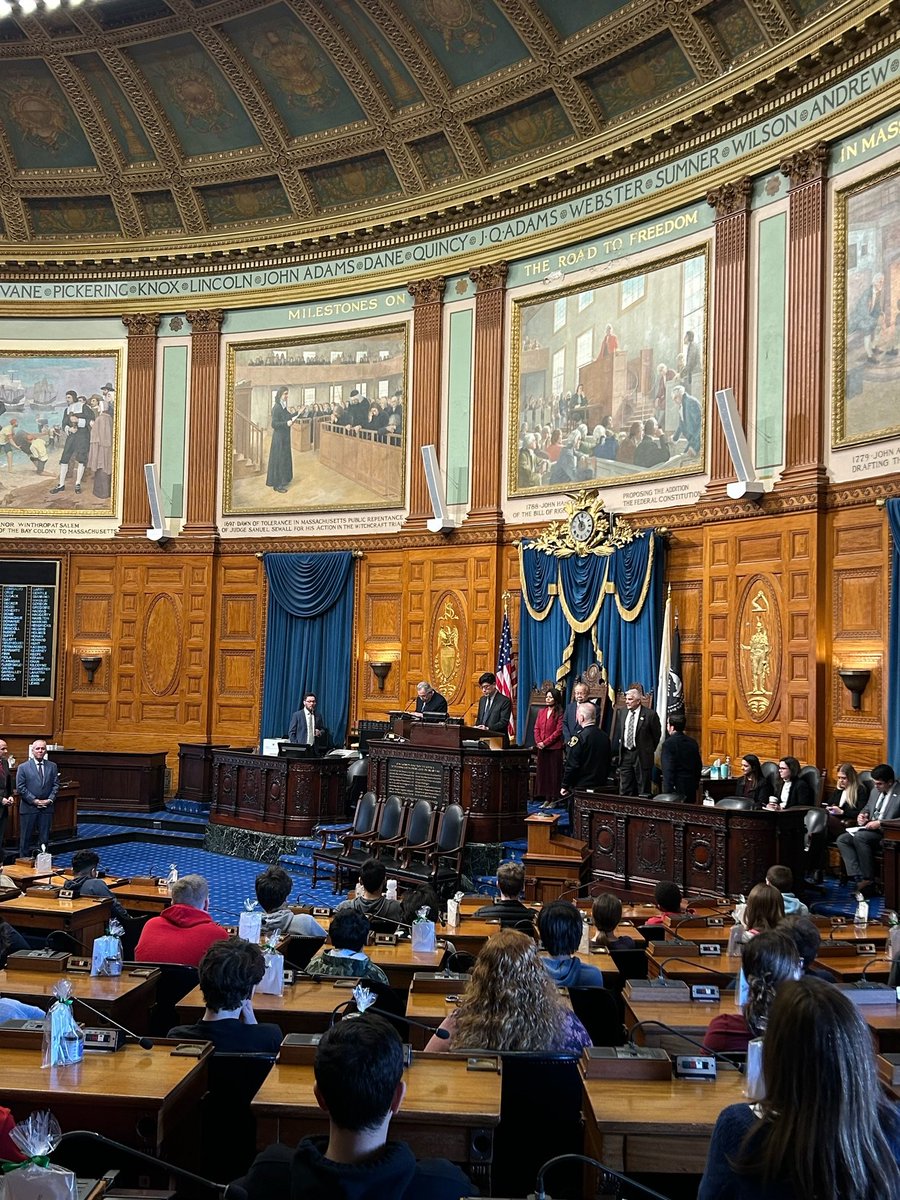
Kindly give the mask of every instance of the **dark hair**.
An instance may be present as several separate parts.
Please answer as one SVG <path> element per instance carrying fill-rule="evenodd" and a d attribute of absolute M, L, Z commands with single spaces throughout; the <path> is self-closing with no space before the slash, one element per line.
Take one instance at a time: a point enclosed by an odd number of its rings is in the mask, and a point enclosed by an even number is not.
<path fill-rule="evenodd" d="M 680 713 L 674 714 L 667 714 L 667 723 L 671 725 L 674 730 L 679 733 L 683 733 L 686 725 L 685 717 Z"/>
<path fill-rule="evenodd" d="M 524 886 L 525 878 L 525 869 L 522 863 L 515 861 L 507 861 L 500 865 L 497 872 L 497 879 L 498 887 L 502 895 L 506 897 L 518 898 Z"/>
<path fill-rule="evenodd" d="M 369 893 L 380 892 L 385 882 L 387 872 L 384 864 L 379 860 L 370 858 L 363 863 L 360 869 L 360 880 L 364 889 Z"/>
<path fill-rule="evenodd" d="M 572 956 L 578 948 L 583 930 L 583 922 L 581 914 L 575 906 L 567 901 L 556 901 L 542 906 L 538 916 L 538 929 L 543 947 L 552 956 Z"/>
<path fill-rule="evenodd" d="M 285 869 L 276 865 L 268 867 L 255 878 L 255 889 L 257 900 L 266 913 L 272 912 L 282 907 L 290 894 L 293 884 L 291 877 Z"/>
<path fill-rule="evenodd" d="M 563 705 L 563 698 L 561 692 L 557 689 L 553 687 L 546 688 L 545 696 L 548 694 L 552 694 L 553 698 L 553 705 L 554 709 L 561 709 Z"/>
<path fill-rule="evenodd" d="M 339 1021 L 323 1035 L 316 1051 L 314 1073 L 317 1086 L 332 1122 L 339 1128 L 356 1132 L 377 1127 L 388 1113 L 403 1072 L 403 1051 L 400 1037 L 389 1023 L 372 1013 Z"/>
<path fill-rule="evenodd" d="M 757 755 L 751 753 L 742 755 L 742 759 L 750 764 L 751 774 L 754 784 L 758 784 L 762 779 L 764 774 L 762 770 L 762 766 L 760 760 Z"/>
<path fill-rule="evenodd" d="M 330 923 L 329 930 L 329 936 L 333 946 L 337 949 L 348 949 L 355 952 L 360 951 L 366 943 L 370 928 L 369 921 L 365 915 L 352 908 L 337 909 Z"/>
<path fill-rule="evenodd" d="M 795 781 L 799 776 L 800 770 L 800 763 L 794 756 L 783 756 L 778 760 L 783 763 L 788 767 L 791 782 Z"/>
<path fill-rule="evenodd" d="M 795 979 L 801 970 L 800 956 L 792 939 L 784 932 L 769 930 L 755 936 L 744 944 L 742 958 L 742 968 L 747 984 L 747 999 L 743 1007 L 744 1016 L 752 1035 L 757 1036 L 765 1031 L 770 1008 L 779 986 L 788 980 Z"/>
<path fill-rule="evenodd" d="M 595 897 L 592 907 L 592 917 L 598 933 L 594 940 L 596 945 L 606 945 L 622 916 L 622 904 L 618 897 L 608 892 Z"/>
<path fill-rule="evenodd" d="M 206 1007 L 214 1012 L 233 1010 L 239 1007 L 251 994 L 253 987 L 261 981 L 266 969 L 264 956 L 259 946 L 239 938 L 233 937 L 214 942 L 208 949 L 199 963 L 199 981 Z"/>
<path fill-rule="evenodd" d="M 422 884 L 414 889 L 405 893 L 401 902 L 401 921 L 405 924 L 412 924 L 423 907 L 428 909 L 428 920 L 438 921 L 440 903 L 437 894 L 429 884 Z"/>
<path fill-rule="evenodd" d="M 682 893 L 677 884 L 672 881 L 661 881 L 656 884 L 654 892 L 655 903 L 661 912 L 672 913 L 681 913 Z"/>
<path fill-rule="evenodd" d="M 822 939 L 819 929 L 809 917 L 797 914 L 793 914 L 786 917 L 777 927 L 777 931 L 782 932 L 792 939 L 797 949 L 803 969 L 807 971 L 817 958 Z"/>
<path fill-rule="evenodd" d="M 790 868 L 784 865 L 777 864 L 770 867 L 766 874 L 765 882 L 778 890 L 783 894 L 786 892 L 792 892 L 794 884 L 793 874 Z"/>
<path fill-rule="evenodd" d="M 869 1030 L 856 1007 L 836 986 L 811 976 L 784 983 L 774 1001 L 763 1047 L 763 1067 L 767 1095 L 761 1103 L 763 1121 L 754 1123 L 743 1142 L 735 1168 L 743 1174 L 759 1177 L 762 1190 L 770 1190 L 776 1183 L 797 1196 L 840 1196 L 842 1200 L 873 1200 L 900 1195 L 900 1174 L 891 1143 L 898 1137 L 898 1116 L 881 1089 Z"/>
<path fill-rule="evenodd" d="M 895 774 L 893 768 L 887 764 L 880 764 L 872 769 L 871 774 L 873 780 L 877 782 L 889 783 L 893 783 L 895 779 Z"/>
<path fill-rule="evenodd" d="M 483 672 L 478 679 L 478 685 L 489 684 L 496 684 L 496 677 L 494 673 L 490 672 Z"/>
<path fill-rule="evenodd" d="M 763 930 L 776 928 L 785 915 L 782 893 L 775 887 L 767 883 L 762 883 L 754 886 L 749 893 L 744 915 L 743 923 L 746 929 Z"/>
<path fill-rule="evenodd" d="M 289 391 L 288 386 L 281 386 L 276 389 L 275 396 L 275 401 L 279 402 L 282 396 L 287 396 Z"/>
<path fill-rule="evenodd" d="M 94 850 L 88 849 L 83 849 L 76 852 L 73 856 L 71 865 L 74 874 L 78 875 L 84 872 L 91 871 L 99 866 L 100 859 L 98 855 Z"/>

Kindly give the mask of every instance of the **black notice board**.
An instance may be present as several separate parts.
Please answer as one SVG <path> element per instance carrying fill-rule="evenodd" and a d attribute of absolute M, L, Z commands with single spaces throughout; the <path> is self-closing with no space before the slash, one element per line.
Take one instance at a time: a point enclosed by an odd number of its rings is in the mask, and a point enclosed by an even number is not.
<path fill-rule="evenodd" d="M 0 559 L 0 696 L 34 699 L 52 699 L 54 695 L 57 622 L 60 564 L 51 560 L 20 560 Z"/>

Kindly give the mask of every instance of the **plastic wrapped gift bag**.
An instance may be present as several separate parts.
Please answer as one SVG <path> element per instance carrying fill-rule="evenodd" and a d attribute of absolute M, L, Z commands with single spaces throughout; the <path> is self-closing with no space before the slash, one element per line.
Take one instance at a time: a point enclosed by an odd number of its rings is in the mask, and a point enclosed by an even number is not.
<path fill-rule="evenodd" d="M 81 1062 L 84 1054 L 84 1035 L 82 1029 L 75 1020 L 72 1007 L 72 986 L 70 980 L 64 979 L 54 986 L 53 991 L 56 1001 L 51 1007 L 43 1022 L 42 1067 L 61 1067 Z"/>
<path fill-rule="evenodd" d="M 264 950 L 266 970 L 260 982 L 256 987 L 255 991 L 264 994 L 282 996 L 284 986 L 284 957 L 275 951 L 273 945 L 269 945 Z"/>
<path fill-rule="evenodd" d="M 411 933 L 412 953 L 434 953 L 436 944 L 435 923 L 427 918 L 428 909 L 424 907 L 418 911 L 412 926 Z"/>
<path fill-rule="evenodd" d="M 57 1121 L 48 1111 L 31 1114 L 11 1131 L 10 1137 L 28 1160 L 22 1164 L 3 1164 L 0 1179 L 0 1200 L 77 1200 L 77 1181 L 73 1172 L 49 1162 L 49 1156 L 59 1144 L 61 1132 Z"/>
<path fill-rule="evenodd" d="M 123 956 L 121 939 L 124 933 L 124 928 L 117 920 L 110 920 L 107 934 L 95 939 L 92 948 L 92 957 L 91 976 L 121 976 Z"/>
<path fill-rule="evenodd" d="M 247 898 L 244 903 L 244 911 L 240 912 L 238 934 L 240 938 L 258 944 L 261 936 L 262 911 L 258 909 L 257 901 Z"/>

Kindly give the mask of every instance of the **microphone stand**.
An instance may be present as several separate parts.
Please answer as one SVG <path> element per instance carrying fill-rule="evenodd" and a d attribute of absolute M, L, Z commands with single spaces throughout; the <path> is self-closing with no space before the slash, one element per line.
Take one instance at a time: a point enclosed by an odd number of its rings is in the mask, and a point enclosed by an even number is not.
<path fill-rule="evenodd" d="M 114 1150 L 141 1163 L 156 1169 L 160 1169 L 177 1178 L 220 1194 L 224 1200 L 247 1200 L 247 1192 L 235 1183 L 222 1184 L 210 1180 L 184 1169 L 162 1161 L 155 1157 L 92 1131 L 84 1130 L 75 1130 L 62 1134 L 56 1149 L 65 1143 L 77 1140 L 87 1140 L 105 1148 Z"/>
<path fill-rule="evenodd" d="M 138 1035 L 117 1022 L 110 1016 L 95 1008 L 80 997 L 73 995 L 71 999 L 105 1022 L 109 1023 L 126 1034 L 129 1038 L 143 1049 L 148 1050 L 152 1049 L 155 1044 L 149 1037 Z"/>

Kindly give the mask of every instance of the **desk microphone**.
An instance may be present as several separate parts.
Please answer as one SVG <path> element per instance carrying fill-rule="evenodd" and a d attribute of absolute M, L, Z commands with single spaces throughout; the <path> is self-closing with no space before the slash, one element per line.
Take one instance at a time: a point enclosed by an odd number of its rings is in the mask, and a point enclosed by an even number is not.
<path fill-rule="evenodd" d="M 58 1146 L 70 1141 L 87 1139 L 107 1149 L 112 1149 L 127 1157 L 133 1158 L 156 1169 L 178 1178 L 218 1193 L 226 1200 L 247 1200 L 247 1191 L 235 1183 L 221 1184 L 205 1178 L 116 1141 L 93 1131 L 76 1130 L 64 1133 L 59 1139 Z"/>
<path fill-rule="evenodd" d="M 702 964 L 702 970 L 697 973 L 703 974 L 711 973 L 728 979 L 732 989 L 736 984 L 736 976 L 732 973 L 708 966 L 706 962 L 698 958 L 697 960 L 698 964 Z M 664 968 L 669 963 L 676 962 L 680 964 L 684 964 L 686 960 L 676 956 L 672 956 L 663 960 L 659 965 L 660 976 L 664 981 L 668 981 Z"/>
<path fill-rule="evenodd" d="M 867 973 L 869 969 L 877 963 L 887 963 L 890 967 L 891 961 L 886 954 L 881 954 L 867 960 L 863 968 L 859 982 L 865 986 L 880 988 L 881 986 L 876 982 L 867 980 Z"/>
<path fill-rule="evenodd" d="M 743 1051 L 723 1052 L 712 1051 L 699 1041 L 687 1035 L 681 1031 L 663 1022 L 651 1019 L 638 1022 L 632 1026 L 628 1035 L 628 1045 L 633 1048 L 635 1044 L 634 1036 L 637 1030 L 651 1026 L 661 1028 L 669 1032 L 692 1045 L 698 1047 L 705 1055 L 714 1057 L 717 1061 L 721 1060 L 728 1065 L 736 1068 L 740 1073 L 744 1073 L 744 1065 L 739 1061 L 734 1061 L 733 1055 L 741 1055 Z"/>
<path fill-rule="evenodd" d="M 154 1046 L 154 1042 L 148 1037 L 142 1037 L 120 1024 L 107 1014 L 95 1008 L 80 997 L 73 995 L 72 999 L 105 1022 L 108 1022 L 126 1034 L 135 1043 L 145 1050 L 151 1050 Z"/>
<path fill-rule="evenodd" d="M 649 1197 L 653 1200 L 668 1200 L 663 1195 L 644 1185 L 635 1185 L 632 1179 L 607 1166 L 598 1160 L 580 1153 L 566 1153 L 552 1158 L 542 1165 L 537 1174 L 534 1192 L 529 1194 L 526 1200 L 553 1200 L 546 1191 L 544 1185 L 544 1176 L 555 1165 L 566 1162 L 581 1162 L 590 1164 L 601 1172 L 601 1185 L 605 1186 L 609 1181 L 606 1176 L 632 1188 L 638 1186 L 642 1196 Z M 615 1194 L 619 1194 L 618 1188 Z"/>
<path fill-rule="evenodd" d="M 424 1030 L 442 1040 L 448 1040 L 451 1036 L 448 1030 L 433 1027 L 421 1021 L 384 1010 L 374 1005 L 370 1005 L 362 1012 L 348 1013 L 347 1018 L 359 1017 L 374 1013 L 388 1019 L 390 1022 L 402 1021 L 408 1025 L 412 1025 Z M 332 1011 L 329 1027 L 333 1026 L 340 1010 L 345 1009 L 356 1002 L 355 998 L 351 998 L 337 1005 Z"/>

